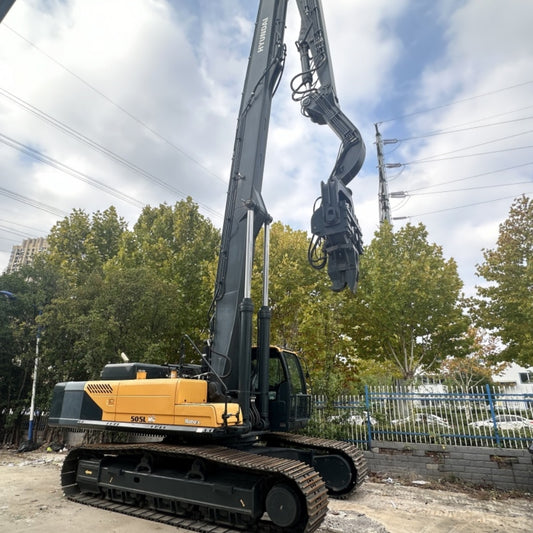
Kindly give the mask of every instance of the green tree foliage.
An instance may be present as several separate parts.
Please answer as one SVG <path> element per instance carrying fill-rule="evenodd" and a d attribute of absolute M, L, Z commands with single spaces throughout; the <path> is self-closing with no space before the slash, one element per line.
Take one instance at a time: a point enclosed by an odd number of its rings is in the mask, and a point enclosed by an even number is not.
<path fill-rule="evenodd" d="M 49 237 L 50 252 L 38 258 L 31 269 L 2 278 L 2 287 L 21 296 L 14 302 L 0 301 L 0 386 L 2 406 L 27 406 L 38 324 L 42 329 L 38 406 L 48 406 L 55 382 L 97 378 L 106 362 L 119 362 L 122 351 L 132 360 L 150 362 L 178 362 L 182 337 L 188 333 L 198 345 L 207 338 L 208 314 L 213 295 L 220 232 L 199 211 L 190 198 L 170 206 L 146 207 L 130 231 L 113 207 L 90 216 L 77 209 L 54 226 Z M 314 271 L 307 263 L 308 234 L 275 222 L 271 232 L 270 303 L 272 307 L 271 342 L 296 351 L 307 362 L 313 393 L 334 394 L 356 391 L 377 372 L 390 376 L 392 367 L 408 378 L 420 364 L 428 367 L 447 355 L 461 355 L 466 329 L 458 298 L 461 285 L 453 260 L 445 261 L 439 247 L 428 244 L 424 226 L 408 226 L 394 235 L 390 227 L 384 225 L 364 254 L 359 295 L 332 292 L 326 271 Z M 254 267 L 253 294 L 257 312 L 261 304 L 262 248 L 258 239 Z M 193 350 L 188 350 L 187 359 L 193 359 Z"/>
<path fill-rule="evenodd" d="M 21 301 L 17 298 L 16 300 L 0 295 L 0 438 L 5 438 L 5 433 L 11 430 L 12 424 L 20 414 L 27 389 L 28 374 L 26 369 L 21 366 L 15 331 L 15 322 L 23 311 Z M 18 290 L 15 283 L 9 277 L 3 274 L 0 278 L 0 290 L 7 290 L 18 295 Z"/>
<path fill-rule="evenodd" d="M 47 330 L 43 351 L 49 373 L 49 381 L 96 379 L 104 365 L 110 362 L 121 362 L 120 353 L 125 352 L 131 360 L 158 363 L 179 361 L 182 335 L 188 334 L 198 343 L 207 337 L 208 311 L 212 295 L 212 286 L 206 282 L 208 267 L 216 257 L 219 234 L 209 221 L 200 215 L 196 205 L 189 199 L 171 206 L 146 207 L 132 230 L 127 231 L 113 208 L 90 217 L 77 210 L 54 228 L 48 261 L 68 280 L 46 308 L 43 317 Z"/>
<path fill-rule="evenodd" d="M 125 221 L 118 216 L 115 208 L 111 206 L 103 212 L 97 212 L 90 216 L 83 211 L 76 209 L 69 215 L 54 225 L 48 237 L 49 251 L 35 265 L 34 272 L 52 271 L 58 280 L 50 300 L 42 309 L 41 321 L 45 329 L 42 344 L 43 369 L 41 379 L 47 382 L 50 395 L 53 383 L 67 379 L 85 379 L 96 376 L 99 371 L 93 370 L 87 360 L 90 348 L 95 345 L 87 323 L 94 312 L 94 305 L 104 283 L 103 265 L 117 254 L 121 240 L 127 229 Z"/>
<path fill-rule="evenodd" d="M 170 283 L 175 287 L 172 295 L 174 306 L 172 318 L 180 327 L 181 333 L 186 333 L 199 342 L 207 338 L 208 315 L 213 295 L 213 268 L 219 248 L 220 234 L 210 221 L 200 214 L 197 206 L 190 197 L 183 201 L 177 202 L 174 206 L 162 205 L 156 208 L 146 207 L 131 232 L 126 234 L 116 259 L 112 263 L 114 268 L 130 269 L 143 266 L 155 273 L 162 284 Z"/>
<path fill-rule="evenodd" d="M 527 367 L 533 365 L 533 269 L 533 201 L 525 195 L 513 201 L 508 217 L 500 226 L 499 234 L 495 250 L 484 250 L 484 263 L 478 266 L 477 274 L 488 281 L 488 285 L 477 287 L 479 297 L 475 303 L 475 311 L 479 325 L 492 331 L 499 337 L 505 346 L 500 354 L 500 358 L 509 361 L 514 361 Z"/>
<path fill-rule="evenodd" d="M 201 280 L 205 272 L 205 264 L 214 261 L 219 247 L 220 236 L 218 231 L 211 222 L 200 214 L 197 206 L 190 197 L 185 200 L 178 202 L 173 206 L 162 204 L 157 207 L 145 207 L 132 231 L 126 235 L 118 254 L 118 261 L 122 266 L 147 265 L 157 270 L 168 280 L 193 281 Z"/>
<path fill-rule="evenodd" d="M 308 238 L 306 232 L 294 230 L 277 222 L 271 226 L 270 259 L 270 297 L 272 313 L 271 343 L 296 351 L 306 362 L 312 387 L 314 393 L 336 393 L 347 390 L 351 385 L 354 378 L 353 361 L 353 343 L 343 332 L 341 317 L 345 310 L 348 293 L 333 293 L 330 288 L 330 282 L 325 270 L 317 271 L 311 268 L 307 260 Z M 257 307 L 261 301 L 261 290 L 262 248 L 258 247 L 255 265 L 254 299 Z"/>
<path fill-rule="evenodd" d="M 51 299 L 57 289 L 58 279 L 54 271 L 37 257 L 34 266 L 25 267 L 20 271 L 0 276 L 0 289 L 9 291 L 15 295 L 15 299 L 0 298 L 0 439 L 5 438 L 12 433 L 16 425 L 21 419 L 21 415 L 28 407 L 30 400 L 32 380 L 31 379 L 35 360 L 37 335 L 42 333 L 41 311 Z M 49 391 L 38 388 L 37 405 L 47 405 Z"/>
<path fill-rule="evenodd" d="M 356 342 L 359 357 L 394 362 L 404 379 L 411 379 L 419 368 L 432 369 L 448 356 L 461 356 L 467 354 L 468 342 L 467 332 L 468 322 L 462 311 L 460 296 L 462 286 L 454 259 L 445 260 L 440 247 L 427 241 L 427 231 L 422 224 L 415 226 L 409 224 L 394 233 L 390 224 L 383 224 L 364 253 L 361 264 L 361 277 L 358 293 L 354 299 L 353 314 L 345 330 Z"/>
<path fill-rule="evenodd" d="M 83 283 L 94 270 L 102 268 L 105 262 L 117 254 L 122 235 L 126 230 L 126 222 L 118 216 L 113 206 L 102 212 L 97 212 L 91 217 L 81 210 L 76 209 L 67 217 L 60 221 L 52 228 L 48 237 L 49 251 L 48 261 L 60 270 L 63 276 L 71 282 L 76 284 Z"/>
<path fill-rule="evenodd" d="M 177 320 L 176 297 L 178 290 L 175 284 L 161 279 L 148 267 L 136 267 L 124 270 L 116 268 L 107 270 L 105 276 L 93 273 L 84 284 L 63 297 L 58 297 L 47 309 L 46 317 L 47 323 L 46 345 L 55 381 L 93 379 L 98 377 L 104 365 L 111 362 L 121 362 L 120 353 L 125 352 L 131 360 L 157 363 L 174 362 L 178 359 L 180 325 Z"/>
<path fill-rule="evenodd" d="M 315 289 L 318 282 L 316 274 L 308 266 L 306 257 L 307 247 L 307 236 L 305 232 L 293 230 L 289 227 L 277 222 L 271 225 L 270 254 L 270 286 L 269 295 L 272 314 L 272 325 L 271 330 L 272 342 L 280 346 L 299 350 L 299 326 L 302 320 L 302 314 L 309 302 L 310 295 Z M 255 264 L 254 300 L 258 305 L 261 301 L 263 250 L 259 247 Z M 257 241 L 262 243 L 262 235 Z"/>

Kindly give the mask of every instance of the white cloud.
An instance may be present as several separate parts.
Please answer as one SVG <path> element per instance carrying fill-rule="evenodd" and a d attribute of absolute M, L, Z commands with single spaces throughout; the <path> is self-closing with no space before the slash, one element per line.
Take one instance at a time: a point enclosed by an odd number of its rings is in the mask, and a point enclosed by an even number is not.
<path fill-rule="evenodd" d="M 392 29 L 397 18 L 407 9 L 409 2 L 405 0 L 390 1 L 386 0 L 362 1 L 341 0 L 333 2 L 323 2 L 324 14 L 327 26 L 335 78 L 341 103 L 375 105 L 387 89 L 391 69 L 403 53 L 403 45 L 397 34 Z M 368 120 L 366 112 L 363 117 Z"/>
<path fill-rule="evenodd" d="M 169 184 L 174 190 L 167 190 L 58 131 L 0 94 L 0 132 L 32 147 L 152 206 L 191 195 L 220 226 L 232 154 L 234 133 L 255 16 L 249 0 L 207 2 L 123 0 L 57 1 L 28 0 L 16 2 L 0 29 L 0 86 Z M 465 102 L 381 125 L 384 137 L 410 137 L 453 126 L 457 129 L 532 115 L 530 107 L 533 83 L 505 91 L 494 91 L 527 81 L 533 71 L 533 45 L 528 24 L 533 14 L 533 4 L 519 0 L 447 1 L 426 4 L 415 0 L 339 0 L 323 2 L 338 95 L 344 112 L 362 132 L 367 146 L 367 163 L 351 185 L 366 244 L 372 239 L 378 220 L 374 122 L 467 98 Z M 298 72 L 299 60 L 294 44 L 300 28 L 295 1 L 289 3 L 286 37 L 288 53 L 284 78 L 274 100 L 263 192 L 272 217 L 298 229 L 307 229 L 315 199 L 333 167 L 340 140 L 325 126 L 320 127 L 303 118 L 289 94 L 288 82 Z M 430 240 L 442 245 L 446 255 L 456 257 L 467 286 L 474 286 L 474 264 L 481 261 L 481 248 L 494 246 L 498 224 L 506 217 L 511 199 L 438 213 L 443 210 L 528 191 L 524 186 L 412 196 L 401 210 L 398 200 L 390 200 L 396 216 L 422 215 L 411 220 L 427 224 Z M 39 164 L 0 143 L 1 186 L 66 211 L 78 206 L 91 213 L 116 204 L 119 214 L 134 223 L 140 210 L 79 181 Z M 390 190 L 404 190 L 421 193 L 530 180 L 531 166 L 493 175 L 490 171 L 530 161 L 530 150 L 409 165 L 389 186 Z M 533 144 L 531 136 L 509 137 L 533 128 L 527 120 L 452 134 L 406 141 L 386 156 L 388 162 L 407 162 L 450 152 L 447 157 Z M 0 195 L 1 219 L 31 226 L 45 234 L 58 218 Z M 11 246 L 22 238 L 0 231 L 0 269 L 6 265 Z M 434 185 L 477 174 L 485 176 L 438 187 Z M 507 136 L 508 140 L 456 151 Z M 11 31 L 9 27 L 30 40 L 38 50 Z M 88 88 L 75 74 L 95 88 Z"/>
<path fill-rule="evenodd" d="M 448 135 L 429 137 L 405 143 L 392 157 L 404 162 L 421 160 L 430 156 L 436 156 L 433 162 L 414 164 L 406 168 L 394 188 L 416 191 L 419 187 L 430 187 L 417 192 L 435 193 L 423 196 L 413 196 L 405 206 L 395 214 L 408 215 L 425 214 L 412 221 L 423 221 L 429 229 L 430 238 L 443 245 L 446 254 L 457 259 L 467 292 L 472 292 L 474 284 L 480 282 L 474 276 L 475 264 L 482 262 L 481 248 L 494 247 L 499 223 L 506 217 L 513 197 L 532 191 L 531 168 L 527 166 L 498 173 L 493 171 L 533 162 L 531 147 L 517 151 L 517 148 L 533 145 L 532 120 L 508 121 L 532 115 L 530 107 L 533 84 L 529 83 L 533 69 L 533 43 L 527 21 L 533 16 L 533 4 L 517 1 L 503 3 L 491 0 L 484 2 L 451 3 L 454 8 L 445 20 L 445 45 L 438 60 L 425 68 L 416 97 L 408 111 L 428 108 L 450 102 L 460 102 L 437 109 L 432 113 L 416 115 L 404 120 L 409 136 L 442 129 L 467 130 Z M 479 188 L 439 194 L 440 190 Z M 479 175 L 450 184 L 445 182 Z M 491 123 L 500 123 L 492 127 L 479 127 Z M 530 184 L 510 185 L 529 180 Z M 390 125 L 387 132 L 392 132 L 395 127 Z M 460 206 L 470 206 L 463 209 L 453 209 Z"/>

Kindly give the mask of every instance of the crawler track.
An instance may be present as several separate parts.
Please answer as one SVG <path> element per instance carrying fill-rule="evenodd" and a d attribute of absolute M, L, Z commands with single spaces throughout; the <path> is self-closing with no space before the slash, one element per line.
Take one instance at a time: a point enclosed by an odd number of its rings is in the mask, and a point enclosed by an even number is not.
<path fill-rule="evenodd" d="M 339 499 L 346 499 L 360 487 L 368 475 L 368 467 L 362 451 L 353 445 L 346 442 L 332 440 L 287 433 L 269 433 L 263 436 L 263 440 L 269 445 L 290 447 L 300 449 L 310 449 L 317 453 L 335 453 L 343 456 L 352 464 L 355 471 L 355 478 L 352 486 L 345 491 L 339 493 L 330 490 L 330 496 Z"/>
<path fill-rule="evenodd" d="M 96 507 L 201 532 L 218 533 L 241 531 L 264 533 L 280 533 L 284 531 L 311 533 L 319 527 L 327 511 L 327 491 L 324 483 L 315 470 L 300 461 L 268 457 L 219 446 L 179 446 L 160 444 L 111 445 L 89 445 L 71 451 L 65 460 L 61 476 L 64 493 L 71 500 Z M 132 499 L 129 491 L 125 490 L 122 497 L 123 501 L 117 501 L 117 491 L 104 488 L 93 491 L 80 490 L 78 475 L 80 461 L 87 460 L 103 461 L 142 456 L 156 457 L 158 461 L 170 464 L 177 461 L 202 461 L 208 464 L 210 470 L 216 470 L 220 478 L 231 472 L 242 473 L 259 485 L 263 479 L 270 479 L 269 483 L 291 488 L 297 500 L 301 501 L 296 522 L 288 529 L 274 523 L 264 515 L 245 524 L 231 514 L 212 509 L 207 505 L 189 506 L 186 510 L 178 505 L 175 512 L 163 512 L 151 503 L 154 499 L 137 492 L 135 499 L 139 506 L 130 505 Z M 168 498 L 179 499 L 179 495 L 169 493 Z M 264 501 L 266 495 L 266 489 L 260 494 Z M 106 495 L 113 494 L 112 500 L 106 499 Z"/>

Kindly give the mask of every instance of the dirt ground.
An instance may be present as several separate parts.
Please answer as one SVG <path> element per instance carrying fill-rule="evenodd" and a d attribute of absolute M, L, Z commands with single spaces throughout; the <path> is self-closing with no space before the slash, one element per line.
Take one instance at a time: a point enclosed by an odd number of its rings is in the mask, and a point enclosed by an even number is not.
<path fill-rule="evenodd" d="M 330 500 L 328 516 L 320 529 L 319 533 L 475 533 L 532 532 L 533 495 L 525 494 L 510 498 L 493 491 L 483 491 L 475 496 L 454 490 L 434 490 L 423 484 L 410 486 L 390 480 L 375 479 L 366 482 L 350 500 Z M 38 451 L 19 454 L 8 450 L 0 450 L 0 533 L 25 532 L 54 533 L 67 530 L 79 533 L 93 533 L 98 530 L 107 533 L 143 533 L 147 531 L 162 533 L 185 533 L 185 530 L 93 508 L 70 502 L 63 497 L 59 482 L 59 473 L 65 455 Z"/>

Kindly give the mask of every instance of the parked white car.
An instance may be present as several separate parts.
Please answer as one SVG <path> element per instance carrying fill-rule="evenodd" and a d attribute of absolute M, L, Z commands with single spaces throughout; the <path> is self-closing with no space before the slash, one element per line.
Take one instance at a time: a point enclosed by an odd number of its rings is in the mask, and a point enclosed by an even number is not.
<path fill-rule="evenodd" d="M 328 418 L 328 421 L 333 422 L 338 422 L 351 424 L 356 425 L 367 425 L 368 415 L 366 411 L 362 414 L 354 414 L 347 416 L 339 415 L 335 415 Z M 376 419 L 370 415 L 369 419 L 372 426 L 374 426 L 378 423 Z"/>
<path fill-rule="evenodd" d="M 409 416 L 401 419 L 392 420 L 392 424 L 396 425 L 403 424 L 407 424 L 408 422 L 412 422 L 421 424 L 425 423 L 428 425 L 436 425 L 447 428 L 451 428 L 451 427 L 447 420 L 440 417 L 436 415 L 423 413 L 416 413 L 413 417 Z"/>
<path fill-rule="evenodd" d="M 369 418 L 366 412 L 362 415 L 356 414 L 357 415 L 352 415 L 348 418 L 348 422 L 355 425 L 366 425 L 368 420 L 369 420 L 371 425 L 374 426 L 378 423 L 376 419 L 370 415 L 370 417 Z"/>
<path fill-rule="evenodd" d="M 495 418 L 496 425 L 498 429 L 506 430 L 515 429 L 529 428 L 533 430 L 533 420 L 528 419 L 517 415 L 497 415 Z M 492 418 L 469 423 L 470 427 L 480 428 L 482 427 L 493 428 L 494 422 Z"/>

